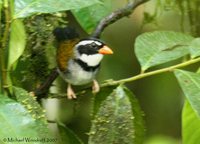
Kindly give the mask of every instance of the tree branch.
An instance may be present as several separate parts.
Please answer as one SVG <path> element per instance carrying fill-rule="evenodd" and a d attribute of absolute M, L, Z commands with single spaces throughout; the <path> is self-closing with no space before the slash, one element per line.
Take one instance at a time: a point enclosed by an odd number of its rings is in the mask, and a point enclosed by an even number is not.
<path fill-rule="evenodd" d="M 159 74 L 167 72 L 172 72 L 173 70 L 188 66 L 195 63 L 200 62 L 200 57 L 197 57 L 199 58 L 189 60 L 185 62 L 179 64 L 164 68 L 153 71 L 148 72 L 139 74 L 135 76 L 132 77 L 119 80 L 110 80 L 100 85 L 101 88 L 111 86 L 120 85 L 120 84 L 132 82 L 143 78 Z M 50 98 L 58 98 L 60 99 L 68 97 L 65 95 L 67 94 L 56 94 L 55 96 L 55 94 L 49 97 Z M 85 91 L 92 87 L 88 87 L 81 91 L 79 91 L 75 94 L 80 95 L 82 95 L 87 92 Z"/>
<path fill-rule="evenodd" d="M 129 16 L 137 7 L 146 2 L 150 0 L 135 0 L 133 3 L 133 1 L 128 3 L 125 7 L 122 8 L 111 13 L 111 14 L 100 21 L 92 35 L 92 37 L 94 37 L 99 38 L 104 29 L 109 25 L 113 23 L 126 16 Z"/>
<path fill-rule="evenodd" d="M 58 75 L 57 68 L 54 68 L 51 72 L 48 77 L 44 83 L 40 85 L 40 87 L 35 90 L 34 91 L 34 95 L 38 96 L 37 97 L 37 99 L 41 99 L 41 98 L 45 97 L 45 95 L 48 91 L 53 82 L 57 77 Z"/>
<path fill-rule="evenodd" d="M 193 59 L 190 60 L 179 64 L 168 67 L 161 69 L 149 72 L 139 74 L 135 76 L 128 78 L 120 80 L 107 82 L 107 83 L 102 84 L 101 87 L 112 86 L 124 83 L 132 82 L 133 81 L 144 78 L 150 76 L 157 75 L 155 74 L 160 74 L 165 72 L 169 72 L 179 68 L 185 67 L 192 64 L 199 62 L 200 62 L 200 56 L 199 58 Z"/>

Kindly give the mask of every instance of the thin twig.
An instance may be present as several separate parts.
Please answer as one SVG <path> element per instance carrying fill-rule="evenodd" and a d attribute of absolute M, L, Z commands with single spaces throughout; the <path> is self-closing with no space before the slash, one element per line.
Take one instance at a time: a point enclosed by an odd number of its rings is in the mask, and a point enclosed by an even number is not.
<path fill-rule="evenodd" d="M 188 61 L 172 66 L 165 68 L 153 71 L 140 74 L 137 75 L 132 77 L 116 81 L 112 81 L 102 84 L 101 87 L 111 86 L 116 85 L 123 83 L 126 83 L 134 81 L 140 79 L 150 76 L 157 75 L 155 74 L 160 74 L 166 72 L 170 72 L 176 69 L 188 66 L 189 65 L 199 62 L 200 62 L 200 58 L 195 58 L 197 59 L 192 59 Z"/>
<path fill-rule="evenodd" d="M 38 99 L 40 99 L 44 97 L 45 93 L 47 93 L 51 85 L 56 78 L 57 78 L 58 74 L 57 70 L 58 69 L 54 68 L 49 75 L 45 82 L 38 88 L 34 91 L 34 95 L 36 95 Z"/>
<path fill-rule="evenodd" d="M 113 23 L 126 16 L 129 16 L 137 7 L 146 2 L 150 0 L 135 0 L 130 2 L 124 7 L 111 13 L 111 14 L 100 21 L 92 35 L 92 37 L 94 37 L 99 38 L 104 29 L 109 25 Z"/>
<path fill-rule="evenodd" d="M 116 80 L 110 80 L 100 85 L 101 88 L 111 86 L 120 85 L 120 84 L 132 82 L 143 78 L 159 74 L 167 72 L 172 72 L 176 69 L 177 69 L 188 66 L 195 63 L 200 62 L 200 56 L 199 58 L 193 59 L 190 60 L 179 64 L 164 68 L 157 70 L 144 73 L 139 74 L 135 76 L 129 78 L 118 80 L 114 81 Z M 66 94 L 56 95 L 56 94 L 52 96 L 49 97 L 52 98 L 58 98 L 60 99 L 65 98 L 65 99 L 67 98 Z M 77 92 L 77 94 L 84 94 L 88 88 L 82 91 Z"/>

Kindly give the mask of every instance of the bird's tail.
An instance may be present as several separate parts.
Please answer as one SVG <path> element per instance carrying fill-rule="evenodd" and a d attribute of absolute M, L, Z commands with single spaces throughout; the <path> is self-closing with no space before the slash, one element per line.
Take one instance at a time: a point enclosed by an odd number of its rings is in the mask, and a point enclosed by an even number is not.
<path fill-rule="evenodd" d="M 64 41 L 74 39 L 79 37 L 79 36 L 75 29 L 70 27 L 66 27 L 62 28 L 63 27 L 58 27 L 54 29 L 53 33 L 56 38 L 57 41 Z"/>

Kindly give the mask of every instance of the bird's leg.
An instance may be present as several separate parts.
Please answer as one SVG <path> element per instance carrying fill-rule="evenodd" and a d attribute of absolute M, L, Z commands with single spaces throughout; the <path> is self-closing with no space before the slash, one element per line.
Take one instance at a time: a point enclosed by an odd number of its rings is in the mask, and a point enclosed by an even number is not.
<path fill-rule="evenodd" d="M 94 93 L 98 93 L 100 91 L 100 87 L 97 81 L 95 80 L 93 80 L 92 91 Z"/>
<path fill-rule="evenodd" d="M 76 95 L 73 90 L 70 83 L 69 85 L 68 83 L 67 91 L 67 95 L 68 99 L 76 99 L 77 98 Z"/>

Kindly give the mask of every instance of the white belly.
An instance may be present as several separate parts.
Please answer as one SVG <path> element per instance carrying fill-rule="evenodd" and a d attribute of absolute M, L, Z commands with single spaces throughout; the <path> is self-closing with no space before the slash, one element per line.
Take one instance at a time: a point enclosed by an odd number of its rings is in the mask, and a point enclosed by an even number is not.
<path fill-rule="evenodd" d="M 98 70 L 94 71 L 95 72 L 90 72 L 89 70 L 89 72 L 82 69 L 80 65 L 76 63 L 71 61 L 70 63 L 69 61 L 68 69 L 70 69 L 70 72 L 64 73 L 63 73 L 59 71 L 60 74 L 63 79 L 67 82 L 73 85 L 82 85 L 92 82 L 92 81 L 95 77 L 96 74 Z"/>

